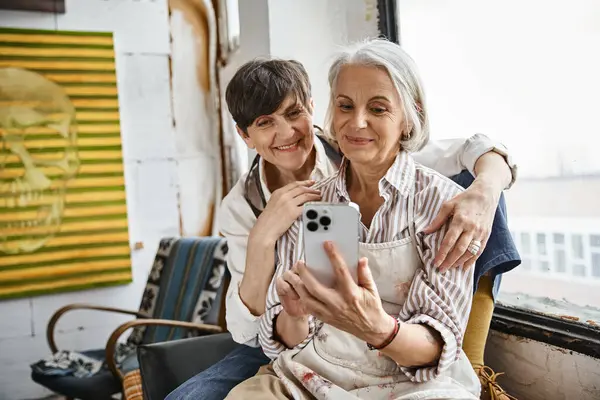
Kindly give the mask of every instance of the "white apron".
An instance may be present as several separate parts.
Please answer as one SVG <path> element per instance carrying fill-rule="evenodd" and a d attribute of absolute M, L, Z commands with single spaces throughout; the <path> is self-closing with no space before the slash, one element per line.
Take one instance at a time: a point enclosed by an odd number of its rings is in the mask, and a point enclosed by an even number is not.
<path fill-rule="evenodd" d="M 480 384 L 466 356 L 462 351 L 459 359 L 444 373 L 433 380 L 423 383 L 413 383 L 400 369 L 396 363 L 382 353 L 368 349 L 366 343 L 348 333 L 339 330 L 324 323 L 311 342 L 300 351 L 289 350 L 281 354 L 275 361 L 273 367 L 295 399 L 394 399 L 398 400 L 413 399 L 479 399 Z M 371 271 L 379 292 L 385 311 L 394 316 L 398 315 L 406 299 L 415 272 L 423 266 L 417 249 L 414 228 L 414 188 L 409 195 L 408 214 L 410 237 L 386 243 L 360 243 L 360 255 L 368 258 Z"/>

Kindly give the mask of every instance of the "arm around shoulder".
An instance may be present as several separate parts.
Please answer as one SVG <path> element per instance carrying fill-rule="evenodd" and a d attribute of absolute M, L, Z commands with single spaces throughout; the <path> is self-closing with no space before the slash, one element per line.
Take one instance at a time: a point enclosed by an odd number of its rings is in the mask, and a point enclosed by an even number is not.
<path fill-rule="evenodd" d="M 506 146 L 482 134 L 476 134 L 466 139 L 462 138 L 439 140 L 430 140 L 422 150 L 413 154 L 416 161 L 448 177 L 459 174 L 462 170 L 468 170 L 475 178 L 483 171 L 501 183 L 507 182 L 501 189 L 507 189 L 516 181 L 517 168 Z M 504 161 L 502 166 L 489 169 L 488 163 L 479 163 L 480 158 L 488 154 L 494 154 Z M 507 173 L 510 178 L 506 180 Z"/>

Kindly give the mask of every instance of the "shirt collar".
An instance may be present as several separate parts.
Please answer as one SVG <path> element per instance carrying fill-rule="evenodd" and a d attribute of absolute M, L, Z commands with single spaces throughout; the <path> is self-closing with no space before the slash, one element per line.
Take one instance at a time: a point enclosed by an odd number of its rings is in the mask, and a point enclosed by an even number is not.
<path fill-rule="evenodd" d="M 412 158 L 406 151 L 400 151 L 397 156 L 393 164 L 387 172 L 383 179 L 384 179 L 391 185 L 398 190 L 402 196 L 408 196 L 409 193 L 414 184 L 415 176 L 416 172 L 414 160 Z"/>
<path fill-rule="evenodd" d="M 393 164 L 379 182 L 379 188 L 381 196 L 388 187 L 392 187 L 398 191 L 401 195 L 407 197 L 414 184 L 415 176 L 415 163 L 411 156 L 405 151 L 400 151 L 396 157 Z M 339 196 L 346 201 L 351 201 L 347 189 L 346 177 L 350 162 L 347 158 L 344 158 L 335 179 L 335 187 Z"/>

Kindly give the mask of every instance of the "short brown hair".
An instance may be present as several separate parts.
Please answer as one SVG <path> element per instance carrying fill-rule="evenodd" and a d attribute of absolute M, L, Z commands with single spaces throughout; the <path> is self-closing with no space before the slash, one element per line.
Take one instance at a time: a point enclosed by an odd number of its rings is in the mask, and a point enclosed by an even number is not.
<path fill-rule="evenodd" d="M 308 74 L 300 62 L 293 60 L 267 59 L 257 59 L 249 62 L 240 67 L 226 87 L 226 101 L 230 112 L 235 122 L 242 131 L 246 132 L 248 127 L 260 116 L 271 114 L 277 110 L 288 96 L 293 96 L 308 109 L 311 97 L 311 88 Z"/>

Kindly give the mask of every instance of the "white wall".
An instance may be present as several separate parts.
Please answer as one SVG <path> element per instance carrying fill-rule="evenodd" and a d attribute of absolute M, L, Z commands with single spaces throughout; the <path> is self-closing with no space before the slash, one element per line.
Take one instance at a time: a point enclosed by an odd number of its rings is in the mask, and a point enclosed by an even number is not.
<path fill-rule="evenodd" d="M 498 372 L 505 371 L 505 375 L 501 376 L 498 381 L 509 393 L 519 399 L 536 400 L 592 400 L 600 398 L 600 360 L 584 355 L 528 339 L 506 335 L 493 330 L 487 343 L 486 362 Z"/>
<path fill-rule="evenodd" d="M 31 381 L 29 364 L 50 354 L 45 338 L 46 325 L 51 314 L 59 307 L 74 302 L 94 303 L 130 309 L 138 309 L 142 290 L 160 237 L 179 234 L 179 228 L 177 164 L 171 114 L 169 72 L 169 41 L 167 1 L 106 0 L 67 0 L 67 14 L 61 15 L 39 13 L 0 11 L 0 26 L 21 28 L 98 31 L 114 31 L 118 84 L 130 238 L 131 245 L 142 241 L 144 249 L 131 251 L 134 282 L 130 285 L 98 290 L 83 291 L 0 302 L 0 399 L 12 400 L 39 397 L 48 393 Z M 81 311 L 65 316 L 58 326 L 57 343 L 59 347 L 77 350 L 104 347 L 109 333 L 120 323 L 130 319 L 116 315 Z"/>

